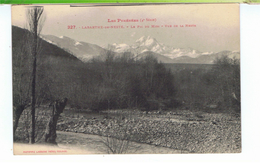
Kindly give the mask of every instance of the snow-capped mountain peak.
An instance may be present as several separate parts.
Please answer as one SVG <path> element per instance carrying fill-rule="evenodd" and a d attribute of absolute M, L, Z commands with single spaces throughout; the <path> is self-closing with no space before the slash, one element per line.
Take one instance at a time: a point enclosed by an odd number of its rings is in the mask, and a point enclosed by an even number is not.
<path fill-rule="evenodd" d="M 202 55 L 209 55 L 213 54 L 213 52 L 203 52 Z"/>
<path fill-rule="evenodd" d="M 144 36 L 140 38 L 141 39 L 136 40 L 136 44 L 138 44 L 140 46 L 148 46 L 148 47 L 159 43 L 157 41 L 156 39 L 151 37 L 152 36 Z"/>
<path fill-rule="evenodd" d="M 150 36 L 144 36 L 142 37 L 137 40 L 136 40 L 135 44 L 131 46 L 131 47 L 135 49 L 139 52 L 149 51 L 157 53 L 162 53 L 164 51 L 165 47 L 163 44 L 158 43 L 158 41 L 154 38 L 153 38 Z"/>
<path fill-rule="evenodd" d="M 150 36 L 143 36 L 138 39 L 137 39 L 133 45 L 128 45 L 124 43 L 120 44 L 117 44 L 115 43 L 111 45 L 113 50 L 113 51 L 121 53 L 123 52 L 130 51 L 137 53 L 141 53 L 149 51 L 163 55 L 172 59 L 183 56 L 187 56 L 193 58 L 195 58 L 203 54 L 198 51 L 191 48 L 181 49 L 183 48 L 174 48 L 169 46 L 163 45 L 165 44 L 160 43 L 154 38 Z M 207 52 L 202 55 L 204 55 L 211 54 L 210 52 Z"/>
<path fill-rule="evenodd" d="M 140 38 L 141 39 L 136 40 L 136 43 L 140 45 L 138 46 L 149 46 L 147 47 L 152 46 L 159 43 L 157 41 L 156 39 L 151 37 L 152 36 L 144 36 Z"/>
<path fill-rule="evenodd" d="M 119 53 L 127 52 L 132 52 L 136 55 L 144 53 L 151 52 L 159 54 L 170 59 L 171 60 L 190 58 L 192 60 L 196 60 L 200 58 L 201 57 L 205 57 L 210 59 L 208 60 L 212 60 L 213 57 L 214 59 L 214 55 L 218 53 L 208 51 L 210 52 L 201 52 L 192 48 L 177 48 L 170 46 L 168 46 L 158 42 L 156 39 L 150 36 L 143 36 L 136 40 L 134 44 L 130 45 L 124 43 L 120 44 L 115 43 L 111 45 L 112 47 L 111 51 L 112 50 Z M 239 51 L 234 51 L 232 52 L 228 51 L 225 53 L 228 53 L 229 57 L 235 56 L 233 57 L 239 58 Z M 208 61 L 204 63 L 210 63 L 212 62 Z M 222 51 L 220 55 L 224 54 Z M 196 61 L 196 63 L 201 63 L 198 61 Z"/>
<path fill-rule="evenodd" d="M 109 50 L 110 50 L 120 53 L 128 51 L 128 50 L 132 48 L 127 44 L 123 43 L 121 44 L 113 43 L 113 44 L 108 46 Z"/>
<path fill-rule="evenodd" d="M 74 46 L 81 45 L 83 44 L 77 41 L 76 40 L 74 45 L 76 45 Z"/>
<path fill-rule="evenodd" d="M 148 36 L 142 36 L 142 37 L 136 40 L 136 43 L 144 42 L 147 38 L 150 39 L 152 37 Z"/>

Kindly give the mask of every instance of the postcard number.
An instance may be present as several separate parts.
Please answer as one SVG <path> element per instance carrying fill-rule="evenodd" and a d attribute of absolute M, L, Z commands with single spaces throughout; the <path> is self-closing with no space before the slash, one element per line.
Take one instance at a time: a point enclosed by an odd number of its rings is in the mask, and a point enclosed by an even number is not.
<path fill-rule="evenodd" d="M 76 26 L 74 25 L 68 25 L 68 29 L 75 29 Z"/>

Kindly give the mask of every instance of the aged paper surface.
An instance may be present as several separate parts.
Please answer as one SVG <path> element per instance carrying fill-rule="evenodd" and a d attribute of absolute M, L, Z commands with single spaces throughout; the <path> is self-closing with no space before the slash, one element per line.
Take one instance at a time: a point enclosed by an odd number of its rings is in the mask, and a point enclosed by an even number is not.
<path fill-rule="evenodd" d="M 188 5 L 169 5 L 88 7 L 63 5 L 25 6 L 12 6 L 13 72 L 13 112 L 14 154 L 34 155 L 43 154 L 156 154 L 191 153 L 241 153 L 240 87 L 240 63 L 239 4 L 190 4 Z"/>

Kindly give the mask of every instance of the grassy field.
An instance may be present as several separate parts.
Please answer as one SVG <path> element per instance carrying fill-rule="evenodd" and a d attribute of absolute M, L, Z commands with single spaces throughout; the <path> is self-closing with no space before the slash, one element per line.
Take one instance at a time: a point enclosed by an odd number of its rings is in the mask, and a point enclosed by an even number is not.
<path fill-rule="evenodd" d="M 137 110 L 112 110 L 95 113 L 89 111 L 77 110 L 66 108 L 59 119 L 57 129 L 64 132 L 80 134 L 89 134 L 107 137 L 112 137 L 118 139 L 124 139 L 131 142 L 141 143 L 174 150 L 179 151 L 182 153 L 237 153 L 241 152 L 241 125 L 240 116 L 230 113 L 210 113 L 199 111 L 182 110 L 168 111 L 155 111 L 149 112 Z M 37 114 L 38 131 L 37 139 L 38 143 L 42 142 L 41 136 L 47 122 L 47 118 L 51 112 L 46 108 L 39 108 Z M 27 120 L 25 111 L 20 120 L 20 124 L 18 130 L 17 142 L 26 142 L 28 136 L 26 130 Z M 57 141 L 58 143 L 70 142 L 69 145 L 77 145 L 78 140 L 58 134 Z"/>

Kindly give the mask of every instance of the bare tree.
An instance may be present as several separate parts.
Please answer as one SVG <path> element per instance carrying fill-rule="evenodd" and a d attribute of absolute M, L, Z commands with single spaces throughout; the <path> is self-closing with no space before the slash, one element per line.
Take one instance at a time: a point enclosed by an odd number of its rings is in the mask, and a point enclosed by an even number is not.
<path fill-rule="evenodd" d="M 109 154 L 123 154 L 127 153 L 129 149 L 134 150 L 136 150 L 141 147 L 135 144 L 131 141 L 139 139 L 136 137 L 138 136 L 135 132 L 136 124 L 134 124 L 135 118 L 133 118 L 133 116 L 129 111 L 129 113 L 125 115 L 121 113 L 121 115 L 117 117 L 114 117 L 107 122 L 105 130 L 98 130 L 100 136 L 100 140 L 98 142 L 104 143 L 103 144 Z M 127 121 L 128 125 L 124 125 Z"/>
<path fill-rule="evenodd" d="M 31 117 L 30 132 L 29 143 L 31 144 L 35 143 L 35 110 L 36 98 L 35 94 L 36 84 L 36 79 L 37 57 L 39 46 L 40 46 L 38 41 L 39 39 L 39 35 L 43 26 L 44 19 L 42 19 L 42 16 L 44 9 L 45 8 L 36 6 L 28 9 L 27 8 L 27 13 L 28 29 L 30 32 L 32 42 L 31 51 L 33 63 L 32 70 L 31 92 Z"/>

